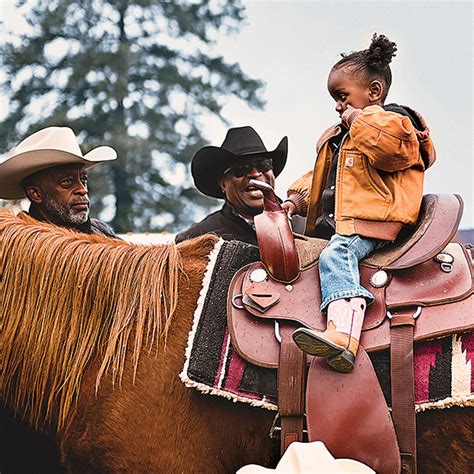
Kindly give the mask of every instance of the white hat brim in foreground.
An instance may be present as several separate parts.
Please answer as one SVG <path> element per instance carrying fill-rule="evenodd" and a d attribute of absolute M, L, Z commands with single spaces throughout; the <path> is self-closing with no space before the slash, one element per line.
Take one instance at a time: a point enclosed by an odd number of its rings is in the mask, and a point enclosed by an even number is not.
<path fill-rule="evenodd" d="M 350 474 L 354 473 L 365 474 L 375 474 L 375 471 L 366 465 L 358 461 L 350 459 L 335 459 L 321 441 L 306 443 L 295 442 L 290 445 L 279 462 L 275 469 L 267 468 L 256 465 L 247 465 L 238 470 L 236 474 L 265 474 L 269 473 L 302 474 Z"/>

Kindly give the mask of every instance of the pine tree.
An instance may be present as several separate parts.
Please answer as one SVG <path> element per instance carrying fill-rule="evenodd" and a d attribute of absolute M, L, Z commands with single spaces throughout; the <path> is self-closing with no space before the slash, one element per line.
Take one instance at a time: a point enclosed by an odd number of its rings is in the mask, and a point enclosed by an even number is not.
<path fill-rule="evenodd" d="M 9 112 L 0 125 L 0 148 L 5 151 L 27 135 L 49 125 L 67 125 L 78 133 L 84 151 L 105 143 L 116 148 L 119 159 L 110 165 L 102 165 L 93 170 L 91 182 L 92 211 L 97 217 L 104 208 L 116 210 L 111 224 L 118 232 L 168 229 L 172 231 L 190 224 L 200 206 L 216 205 L 216 201 L 204 197 L 193 187 L 186 169 L 194 151 L 208 142 L 202 135 L 200 121 L 203 116 L 211 114 L 224 121 L 222 108 L 228 96 L 234 96 L 257 108 L 263 105 L 261 96 L 262 83 L 247 76 L 237 64 L 228 63 L 214 51 L 219 36 L 236 32 L 244 18 L 244 7 L 239 0 L 180 0 L 168 1 L 146 0 L 37 0 L 24 15 L 31 30 L 12 37 L 0 46 L 4 79 L 1 90 L 9 99 Z M 20 0 L 18 7 L 27 8 L 32 1 Z"/>

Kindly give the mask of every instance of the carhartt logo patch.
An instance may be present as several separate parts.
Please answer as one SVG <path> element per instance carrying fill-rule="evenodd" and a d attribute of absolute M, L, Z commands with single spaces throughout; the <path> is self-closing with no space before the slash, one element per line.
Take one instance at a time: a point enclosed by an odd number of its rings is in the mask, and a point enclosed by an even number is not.
<path fill-rule="evenodd" d="M 354 157 L 352 156 L 347 156 L 345 162 L 345 167 L 353 167 L 354 163 Z"/>

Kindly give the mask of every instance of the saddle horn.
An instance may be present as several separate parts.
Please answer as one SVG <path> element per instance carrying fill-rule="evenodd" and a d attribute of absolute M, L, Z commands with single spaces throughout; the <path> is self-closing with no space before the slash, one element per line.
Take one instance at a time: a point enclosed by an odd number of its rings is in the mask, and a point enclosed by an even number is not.
<path fill-rule="evenodd" d="M 281 206 L 272 186 L 265 182 L 254 180 L 250 180 L 249 184 L 253 185 L 263 193 L 264 199 L 264 207 L 263 212 L 254 218 L 261 259 L 271 276 L 278 281 L 289 283 L 297 279 L 300 273 L 300 265 L 293 234 L 289 224 L 288 218 L 286 213 Z"/>

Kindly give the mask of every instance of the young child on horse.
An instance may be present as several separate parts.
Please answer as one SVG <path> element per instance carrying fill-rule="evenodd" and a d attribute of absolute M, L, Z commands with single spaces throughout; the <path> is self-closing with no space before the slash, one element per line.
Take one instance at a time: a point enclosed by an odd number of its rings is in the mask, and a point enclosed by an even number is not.
<path fill-rule="evenodd" d="M 374 34 L 369 49 L 345 54 L 331 69 L 328 79 L 328 89 L 336 104 L 336 109 L 342 121 L 327 130 L 317 142 L 317 157 L 314 169 L 300 178 L 289 188 L 287 201 L 282 205 L 289 214 L 307 215 L 306 234 L 330 240 L 320 256 L 319 266 L 322 300 L 321 311 L 327 312 L 327 329 L 323 331 L 300 328 L 294 332 L 293 339 L 302 350 L 311 355 L 326 358 L 329 365 L 339 372 L 349 372 L 354 367 L 366 306 L 374 300 L 373 295 L 360 284 L 358 262 L 388 241 L 393 241 L 404 226 L 414 224 L 418 217 L 422 198 L 424 171 L 435 161 L 435 151 L 425 122 L 421 115 L 408 107 L 395 104 L 384 105 L 392 80 L 389 64 L 398 48 L 386 36 Z"/>

